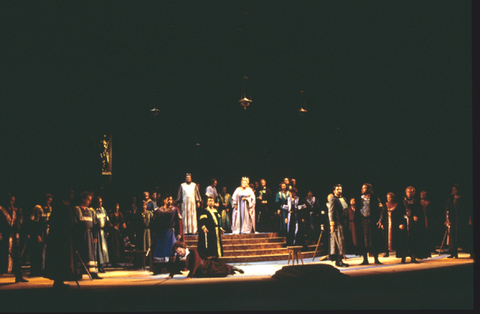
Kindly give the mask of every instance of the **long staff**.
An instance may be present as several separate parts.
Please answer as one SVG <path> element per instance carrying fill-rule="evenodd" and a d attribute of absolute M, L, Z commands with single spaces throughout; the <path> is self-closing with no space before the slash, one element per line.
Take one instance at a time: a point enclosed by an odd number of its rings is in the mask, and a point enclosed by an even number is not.
<path fill-rule="evenodd" d="M 26 248 L 28 240 L 27 241 L 26 240 L 20 255 L 20 260 L 22 258 Z"/>
<path fill-rule="evenodd" d="M 79 251 L 75 251 L 78 258 L 83 266 L 83 267 L 87 273 L 91 281 L 92 280 L 93 282 L 93 279 L 90 272 L 89 271 L 81 258 L 78 252 Z"/>
<path fill-rule="evenodd" d="M 321 239 L 323 232 L 324 231 L 322 227 L 322 229 L 318 240 L 316 247 L 313 257 L 312 261 L 314 261 L 315 257 L 316 257 L 316 253 L 318 249 Z"/>
<path fill-rule="evenodd" d="M 438 255 L 438 256 L 442 255 L 440 254 L 443 253 L 443 246 L 445 242 L 445 240 L 447 236 L 448 233 L 449 235 L 449 231 L 450 227 L 447 227 L 447 228 L 444 235 L 440 249 Z"/>
<path fill-rule="evenodd" d="M 333 233 L 334 234 L 334 238 L 338 248 L 339 252 L 340 252 L 340 247 L 338 237 L 335 229 Z M 346 259 L 345 253 L 344 255 L 343 253 L 343 258 Z"/>

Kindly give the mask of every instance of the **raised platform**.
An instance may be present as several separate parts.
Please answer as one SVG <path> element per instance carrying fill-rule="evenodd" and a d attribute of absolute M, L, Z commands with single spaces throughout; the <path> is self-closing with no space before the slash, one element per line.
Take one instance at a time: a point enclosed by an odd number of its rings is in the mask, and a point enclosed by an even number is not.
<path fill-rule="evenodd" d="M 224 256 L 219 259 L 227 263 L 243 263 L 265 261 L 269 261 L 288 260 L 288 252 L 286 246 L 286 238 L 278 233 L 272 233 L 238 234 L 223 234 L 222 239 L 224 252 Z M 316 245 L 311 244 L 306 246 L 302 253 L 303 258 L 313 258 Z M 188 247 L 197 247 L 198 235 L 185 235 L 185 241 Z M 324 248 L 320 245 L 316 255 L 321 256 Z"/>
<path fill-rule="evenodd" d="M 363 257 L 348 257 L 349 268 L 337 268 L 333 261 L 304 260 L 305 265 L 289 265 L 284 261 L 237 264 L 246 273 L 220 278 L 196 278 L 185 280 L 187 272 L 168 280 L 168 274 L 153 275 L 144 269 L 128 270 L 107 268 L 102 280 L 89 280 L 85 274 L 78 287 L 74 281 L 65 282 L 71 287 L 66 291 L 52 289 L 53 281 L 42 277 L 28 278 L 29 282 L 15 284 L 14 274 L 0 275 L 0 297 L 3 313 L 94 312 L 150 312 L 154 311 L 173 312 L 220 311 L 272 311 L 365 310 L 474 310 L 474 260 L 469 258 L 469 254 L 459 252 L 459 259 L 449 259 L 447 254 L 422 260 L 417 265 L 407 260 L 407 264 L 401 264 L 397 257 L 380 258 L 382 265 L 375 265 L 370 257 L 371 265 L 361 265 Z"/>

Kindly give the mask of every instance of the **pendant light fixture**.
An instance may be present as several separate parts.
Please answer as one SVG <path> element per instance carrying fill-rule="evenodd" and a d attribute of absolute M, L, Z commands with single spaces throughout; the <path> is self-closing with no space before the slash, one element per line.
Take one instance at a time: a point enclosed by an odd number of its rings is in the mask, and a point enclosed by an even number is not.
<path fill-rule="evenodd" d="M 252 102 L 249 91 L 248 90 L 247 83 L 248 77 L 244 75 L 242 85 L 241 99 L 238 101 L 241 105 L 246 111 L 247 108 Z"/>
<path fill-rule="evenodd" d="M 298 110 L 299 114 L 302 115 L 303 115 L 308 112 L 306 104 L 304 97 L 304 91 L 302 90 L 300 90 L 300 108 Z"/>

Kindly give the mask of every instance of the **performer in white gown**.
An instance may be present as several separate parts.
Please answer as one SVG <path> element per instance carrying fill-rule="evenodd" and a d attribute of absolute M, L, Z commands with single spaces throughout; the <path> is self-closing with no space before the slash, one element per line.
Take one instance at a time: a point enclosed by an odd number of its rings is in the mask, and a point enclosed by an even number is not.
<path fill-rule="evenodd" d="M 185 234 L 197 234 L 197 219 L 196 208 L 200 206 L 201 197 L 199 191 L 198 186 L 192 181 L 190 173 L 186 173 L 186 182 L 181 184 L 178 193 L 177 200 L 176 200 L 178 204 L 181 204 L 181 209 L 183 225 L 183 229 Z"/>
<path fill-rule="evenodd" d="M 232 214 L 232 234 L 241 234 L 250 233 L 255 232 L 255 203 L 256 199 L 253 190 L 249 186 L 249 178 L 243 177 L 241 182 L 241 186 L 237 188 L 233 194 L 232 199 L 232 205 L 233 209 Z"/>

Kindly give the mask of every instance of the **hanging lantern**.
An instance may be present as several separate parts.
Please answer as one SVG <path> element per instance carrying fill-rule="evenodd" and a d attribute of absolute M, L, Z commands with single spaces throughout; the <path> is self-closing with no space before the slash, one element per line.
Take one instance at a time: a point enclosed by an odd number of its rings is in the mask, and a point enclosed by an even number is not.
<path fill-rule="evenodd" d="M 245 110 L 249 106 L 252 101 L 249 97 L 250 97 L 249 93 L 247 91 L 246 82 L 248 78 L 249 77 L 244 76 L 243 79 L 242 87 L 241 98 L 238 102 L 243 106 Z M 247 96 L 248 94 L 248 98 Z"/>
<path fill-rule="evenodd" d="M 154 88 L 151 93 L 151 103 L 155 103 L 157 101 L 156 96 L 156 89 Z M 151 114 L 155 117 L 160 113 L 160 109 L 157 109 L 155 106 L 154 108 L 150 110 Z"/>
<path fill-rule="evenodd" d="M 304 93 L 302 89 L 300 92 L 300 108 L 298 110 L 299 114 L 302 115 L 306 113 L 307 113 L 307 108 L 303 93 Z"/>
<path fill-rule="evenodd" d="M 159 114 L 160 110 L 161 109 L 158 109 L 154 107 L 154 108 L 150 110 L 154 116 L 157 116 Z"/>
<path fill-rule="evenodd" d="M 250 104 L 253 101 L 245 97 L 244 98 L 239 100 L 240 104 L 244 107 L 245 111 L 246 109 Z"/>

